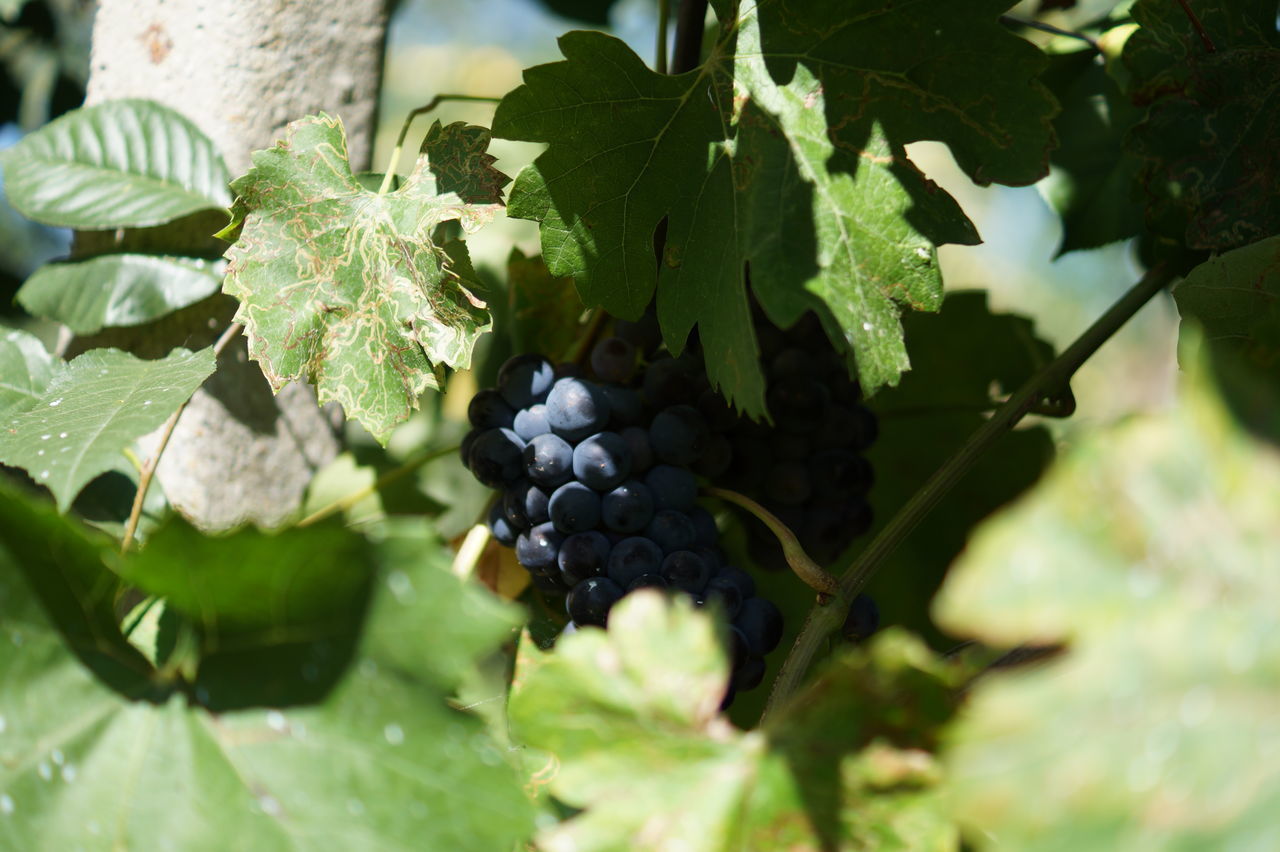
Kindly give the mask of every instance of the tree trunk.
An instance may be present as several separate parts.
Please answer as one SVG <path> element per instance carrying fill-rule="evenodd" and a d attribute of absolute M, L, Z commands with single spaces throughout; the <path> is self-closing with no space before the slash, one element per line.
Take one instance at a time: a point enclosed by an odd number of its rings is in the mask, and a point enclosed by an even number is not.
<path fill-rule="evenodd" d="M 346 126 L 354 169 L 367 168 L 372 142 L 386 26 L 385 0 L 101 0 L 95 21 L 87 103 L 134 96 L 160 101 L 189 117 L 218 145 L 234 176 L 248 170 L 251 150 L 271 146 L 289 121 L 322 110 L 339 115 Z M 278 525 L 296 511 L 313 471 L 336 455 L 339 439 L 308 385 L 290 385 L 274 398 L 255 364 L 248 362 L 243 338 L 224 352 L 217 371 L 186 407 L 156 474 L 172 505 L 201 526 L 218 529 L 250 521 L 266 526 Z M 220 295 L 146 328 L 114 330 L 93 340 L 93 344 L 122 346 L 143 355 L 162 354 L 174 345 L 195 348 L 210 344 L 227 324 L 235 304 Z M 184 223 L 202 235 L 210 232 L 208 215 Z M 158 434 L 142 440 L 143 452 L 153 452 Z M 102 235 L 81 235 L 101 246 Z"/>

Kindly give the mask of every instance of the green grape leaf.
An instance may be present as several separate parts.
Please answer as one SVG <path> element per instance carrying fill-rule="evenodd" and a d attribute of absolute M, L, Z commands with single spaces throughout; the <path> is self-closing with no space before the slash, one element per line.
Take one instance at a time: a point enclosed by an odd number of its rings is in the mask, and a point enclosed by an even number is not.
<path fill-rule="evenodd" d="M 108 327 L 141 325 L 199 301 L 218 291 L 222 280 L 220 264 L 197 259 L 136 254 L 112 254 L 76 262 L 46 264 L 29 277 L 17 294 L 17 301 L 32 315 L 61 322 L 77 334 L 89 335 Z"/>
<path fill-rule="evenodd" d="M 169 108 L 151 101 L 124 99 L 78 109 L 61 116 L 0 153 L 0 167 L 4 168 L 5 190 L 11 204 L 29 218 L 52 225 L 93 230 L 157 225 L 205 209 L 227 207 L 231 201 L 227 186 L 230 176 L 215 146 L 191 121 Z"/>
<path fill-rule="evenodd" d="M 1200 376 L 1195 376 L 1178 408 L 1095 432 L 1084 440 L 1019 504 L 980 529 L 944 585 L 937 607 L 939 619 L 951 629 L 997 644 L 1066 640 L 1069 648 L 1058 660 L 1019 675 L 985 677 L 975 688 L 971 705 L 950 737 L 948 785 L 957 817 L 974 830 L 975 849 L 1070 850 L 1266 849 L 1278 840 L 1275 815 L 1280 804 L 1280 767 L 1257 756 L 1280 750 L 1280 721 L 1273 709 L 1280 682 L 1280 636 L 1274 628 L 1274 602 L 1280 594 L 1280 542 L 1274 520 L 1275 495 L 1280 487 L 1280 462 L 1273 451 L 1247 438 Z"/>
<path fill-rule="evenodd" d="M 436 226 L 456 219 L 467 233 L 479 228 L 502 208 L 501 191 L 508 179 L 491 166 L 487 131 L 460 123 L 432 126 L 414 170 L 398 190 L 381 196 L 364 188 L 350 170 L 344 129 L 338 119 L 322 114 L 290 123 L 283 143 L 253 155 L 254 168 L 232 184 L 237 197 L 226 236 L 239 235 L 231 249 L 224 291 L 241 301 L 236 319 L 245 324 L 250 353 L 276 391 L 295 378 L 315 383 L 321 402 L 337 401 L 384 445 L 393 427 L 409 417 L 423 391 L 440 386 L 435 372 L 439 367 L 468 368 L 476 339 L 491 326 L 487 309 L 473 293 L 479 286 L 461 243 L 445 247 L 432 242 Z"/>
<path fill-rule="evenodd" d="M 116 349 L 91 350 L 56 370 L 40 395 L 22 409 L 11 409 L 0 431 L 0 461 L 25 469 L 37 483 L 50 489 L 64 511 L 84 486 L 96 476 L 112 468 L 130 442 L 163 424 L 170 414 L 186 401 L 215 369 L 212 349 L 190 352 L 179 348 L 161 360 L 144 360 Z"/>
<path fill-rule="evenodd" d="M 0 333 L 0 416 L 16 411 L 22 411 L 35 405 L 60 365 L 59 359 L 47 351 L 41 341 L 28 333 L 14 329 L 2 329 Z"/>
<path fill-rule="evenodd" d="M 495 135 L 550 145 L 517 179 L 510 198 L 510 215 L 540 221 L 543 253 L 553 274 L 574 276 L 585 302 L 629 319 L 639 316 L 655 292 L 665 341 L 677 353 L 696 324 L 702 346 L 718 355 L 707 364 L 711 381 L 741 410 L 764 413 L 763 384 L 745 284 L 748 262 L 752 290 L 772 320 L 787 327 L 809 308 L 830 313 L 826 326 L 839 350 L 850 352 L 867 391 L 895 382 L 908 365 L 898 320 L 900 306 L 936 310 L 942 290 L 933 247 L 942 242 L 976 243 L 977 234 L 952 198 L 922 176 L 903 152 L 907 142 L 936 138 L 948 143 L 963 167 L 979 182 L 1031 183 L 1045 172 L 1053 100 L 1034 77 L 1044 63 L 1039 51 L 996 24 L 1007 2 L 984 2 L 988 17 L 947 2 L 881 8 L 835 18 L 823 3 L 719 3 L 725 27 L 701 69 L 674 77 L 651 72 L 623 43 L 598 33 L 568 33 L 559 43 L 567 60 L 526 70 L 524 84 L 505 97 L 494 118 Z M 655 232 L 666 221 L 662 262 L 654 258 Z"/>
<path fill-rule="evenodd" d="M 1199 4 L 1192 7 L 1214 48 L 1208 49 L 1180 5 L 1159 0 L 1138 0 L 1131 12 L 1142 26 L 1126 43 L 1123 58 L 1133 76 L 1130 97 L 1147 109 L 1145 118 L 1131 130 L 1131 147 L 1144 160 L 1140 177 L 1151 227 L 1196 249 L 1222 250 L 1242 246 L 1280 231 L 1280 201 L 1273 189 L 1280 181 L 1280 148 L 1274 142 L 1280 135 L 1280 35 L 1276 28 L 1276 7 L 1265 0 L 1226 4 Z"/>
<path fill-rule="evenodd" d="M 303 706 L 241 708 L 214 714 L 174 686 L 148 701 L 131 701 L 99 679 L 73 655 L 75 633 L 54 621 L 46 593 L 33 593 L 38 578 L 63 588 L 68 618 L 100 625 L 96 636 L 107 638 L 112 596 L 88 592 L 116 579 L 90 552 L 74 522 L 46 510 L 13 511 L 13 505 L 0 499 L 0 642 L 20 644 L 21 653 L 0 653 L 0 812 L 0 847 L 17 849 L 356 849 L 511 849 L 532 830 L 530 808 L 503 756 L 477 719 L 449 708 L 439 657 L 452 672 L 471 665 L 510 633 L 514 619 L 508 608 L 448 574 L 448 554 L 438 541 L 422 533 L 397 551 L 378 548 L 382 579 L 374 585 L 367 624 L 391 630 L 413 647 L 391 654 L 385 638 L 361 641 L 355 660 L 332 690 Z M 336 575 L 359 537 L 352 532 L 311 528 L 271 537 L 251 532 L 201 540 L 189 529 L 166 533 L 169 548 L 183 541 L 196 545 L 181 555 L 204 560 L 200 571 L 220 609 L 235 596 L 221 583 L 241 568 L 219 578 L 208 568 L 221 559 L 253 558 L 264 571 L 301 549 Z M 170 563 L 168 582 L 182 598 L 185 560 Z M 463 633 L 485 639 L 454 645 L 444 640 L 464 621 Z M 246 687 L 262 674 L 249 664 L 237 674 Z M 164 572 L 153 563 L 145 572 L 155 582 Z M 34 512 L 44 523 L 23 527 Z M 304 681 L 308 671 L 304 662 L 295 675 Z M 96 586 L 80 583 L 96 571 Z M 326 552 L 317 542 L 340 546 Z"/>
<path fill-rule="evenodd" d="M 869 653 L 842 657 L 761 731 L 739 732 L 717 713 L 729 672 L 713 620 L 683 602 L 644 592 L 627 597 L 611 611 L 608 632 L 589 627 L 559 641 L 554 652 L 542 653 L 526 646 L 514 683 L 510 714 L 515 739 L 554 754 L 559 764 L 549 788 L 557 798 L 584 812 L 542 831 L 537 844 L 548 850 L 686 849 L 701 850 L 800 848 L 955 850 L 957 837 L 932 791 L 938 774 L 925 747 L 950 712 L 952 677 L 918 642 L 889 631 Z M 865 845 L 873 837 L 883 838 L 880 846 Z"/>
<path fill-rule="evenodd" d="M 553 276 L 540 256 L 526 257 L 514 247 L 507 262 L 508 310 L 507 326 L 510 330 L 512 353 L 539 352 L 553 359 L 565 356 L 583 331 L 580 321 L 585 309 L 578 297 L 573 279 Z"/>
<path fill-rule="evenodd" d="M 1049 156 L 1054 171 L 1043 185 L 1046 198 L 1062 218 L 1064 234 L 1057 254 L 1093 248 L 1135 236 L 1143 229 L 1144 210 L 1134 191 L 1141 161 L 1124 145 L 1124 135 L 1143 115 L 1129 101 L 1101 58 L 1091 49 L 1050 56 L 1050 63 L 1043 80 L 1064 107 L 1053 122 L 1060 144 Z"/>
<path fill-rule="evenodd" d="M 1191 270 L 1174 289 L 1174 297 L 1185 326 L 1188 320 L 1203 330 L 1208 343 L 1238 354 L 1273 381 L 1280 378 L 1280 236 L 1273 236 L 1248 246 L 1224 253 L 1208 260 Z"/>

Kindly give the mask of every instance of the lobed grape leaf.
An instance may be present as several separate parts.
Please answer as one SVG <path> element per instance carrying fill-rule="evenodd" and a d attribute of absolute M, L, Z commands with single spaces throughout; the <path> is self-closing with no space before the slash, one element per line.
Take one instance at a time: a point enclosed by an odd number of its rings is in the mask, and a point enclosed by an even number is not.
<path fill-rule="evenodd" d="M 431 127 L 414 170 L 397 191 L 382 195 L 364 188 L 350 170 L 344 129 L 337 118 L 322 114 L 290 123 L 283 142 L 253 155 L 254 168 L 234 182 L 233 222 L 223 234 L 239 238 L 226 254 L 230 261 L 223 290 L 241 301 L 236 319 L 245 324 L 250 352 L 275 390 L 300 377 L 316 383 L 320 402 L 337 401 L 384 445 L 393 427 L 408 418 L 423 390 L 440 387 L 434 371 L 442 366 L 467 369 L 477 337 L 490 327 L 489 313 L 472 292 L 479 286 L 461 242 L 444 247 L 432 241 L 435 228 L 455 219 L 467 233 L 481 227 L 502 207 L 501 191 L 508 179 L 492 166 L 487 130 L 458 123 Z"/>
<path fill-rule="evenodd" d="M 89 335 L 108 327 L 141 325 L 199 301 L 218 291 L 222 280 L 220 264 L 198 259 L 125 253 L 100 256 L 84 261 L 46 264 L 29 277 L 18 292 L 16 300 L 32 315 L 61 322 L 78 335 Z"/>
<path fill-rule="evenodd" d="M 1144 160 L 1140 177 L 1151 227 L 1196 249 L 1222 250 L 1245 245 L 1280 231 L 1280 201 L 1273 190 L 1280 180 L 1280 150 L 1274 142 L 1280 135 L 1280 35 L 1277 31 L 1275 4 L 1262 0 L 1235 3 L 1190 3 L 1190 9 L 1202 23 L 1212 46 L 1205 43 L 1180 5 L 1159 0 L 1137 0 L 1131 12 L 1142 26 L 1126 43 L 1123 58 L 1133 76 L 1130 93 L 1137 104 L 1146 107 L 1146 116 L 1130 133 L 1131 148 Z"/>
<path fill-rule="evenodd" d="M 116 349 L 93 349 L 57 368 L 40 395 L 19 409 L 12 407 L 0 433 L 0 461 L 27 470 L 38 484 L 49 488 L 64 511 L 90 479 L 112 468 L 130 442 L 163 424 L 170 414 L 193 394 L 216 367 L 211 348 L 195 352 L 177 349 L 161 360 L 144 360 Z"/>
<path fill-rule="evenodd" d="M 940 242 L 975 243 L 977 234 L 953 200 L 919 173 L 904 154 L 904 144 L 925 138 L 947 141 L 962 166 L 979 182 L 1030 183 L 1045 173 L 1053 100 L 1034 77 L 1044 62 L 1038 50 L 997 25 L 996 18 L 1010 3 L 987 0 L 980 7 L 942 2 L 832 9 L 828 3 L 769 1 L 715 4 L 723 29 L 702 68 L 676 77 L 652 73 L 623 43 L 598 33 L 568 33 L 559 42 L 567 60 L 526 70 L 524 84 L 503 98 L 493 121 L 496 136 L 549 143 L 549 149 L 519 175 L 510 196 L 510 215 L 540 221 L 544 256 L 553 274 L 574 276 L 584 301 L 628 318 L 638 317 L 655 292 L 665 340 L 678 353 L 695 325 L 702 345 L 717 356 L 707 361 L 710 379 L 738 407 L 754 415 L 764 413 L 763 385 L 745 283 L 749 263 L 751 289 L 773 321 L 788 327 L 807 309 L 818 309 L 837 348 L 851 352 L 866 390 L 894 383 L 908 364 L 898 323 L 899 305 L 936 310 L 942 290 L 933 247 Z M 655 233 L 665 219 L 662 262 L 654 257 Z"/>
<path fill-rule="evenodd" d="M 954 850 L 957 838 L 932 792 L 937 772 L 925 747 L 938 723 L 950 715 L 952 676 L 915 641 L 891 631 L 878 641 L 870 655 L 845 656 L 816 680 L 812 688 L 760 731 L 741 732 L 716 713 L 727 680 L 727 666 L 712 619 L 683 603 L 643 591 L 627 597 L 612 610 L 608 632 L 589 627 L 559 641 L 554 652 L 540 654 L 527 643 L 515 679 L 509 711 L 515 739 L 554 754 L 559 766 L 548 782 L 553 795 L 584 812 L 539 833 L 538 846 L 549 850 L 663 849 L 710 850 L 794 848 Z"/>
<path fill-rule="evenodd" d="M 530 809 L 511 771 L 477 719 L 447 708 L 445 697 L 457 673 L 511 633 L 511 609 L 447 574 L 448 554 L 428 533 L 411 537 L 400 550 L 378 548 L 381 571 L 356 659 L 333 689 L 306 706 L 245 708 L 213 714 L 200 705 L 200 688 L 185 696 L 168 672 L 151 674 L 167 691 L 133 702 L 100 680 L 73 655 L 79 633 L 55 622 L 46 587 L 57 587 L 68 621 L 97 625 L 94 642 L 122 642 L 111 616 L 114 596 L 91 591 L 115 582 L 87 533 L 73 522 L 7 493 L 0 497 L 0 643 L 21 652 L 0 651 L 0 814 L 0 847 L 19 849 L 202 849 L 511 848 L 531 830 Z M 310 528 L 272 537 L 245 531 L 223 538 L 203 538 L 186 528 L 164 533 L 167 551 L 186 542 L 214 601 L 232 598 L 242 565 L 219 575 L 210 566 L 248 555 L 259 569 L 296 561 L 298 549 L 325 567 L 311 567 L 311 576 L 337 577 L 361 537 L 349 531 Z M 149 581 L 168 583 L 182 599 L 185 560 L 167 559 L 168 579 L 157 555 L 141 571 Z M 263 673 L 250 663 L 237 673 L 246 690 Z M 126 643 L 123 649 L 145 668 L 146 660 Z M 303 682 L 310 671 L 300 664 L 293 679 Z M 387 630 L 408 647 L 392 648 Z M 301 597 L 324 593 L 294 588 Z M 450 642 L 459 632 L 471 641 Z"/>
<path fill-rule="evenodd" d="M 575 291 L 573 279 L 553 277 L 540 256 L 526 257 L 514 247 L 507 260 L 508 312 L 507 324 L 513 353 L 540 352 L 554 360 L 569 352 L 583 330 L 580 320 L 585 310 Z"/>
<path fill-rule="evenodd" d="M 192 122 L 166 106 L 147 100 L 123 99 L 78 109 L 61 116 L 0 153 L 0 162 L 5 174 L 5 190 L 12 205 L 29 218 L 48 224 L 89 230 L 151 226 L 203 210 L 226 207 L 230 202 L 227 186 L 230 176 L 215 146 Z"/>
<path fill-rule="evenodd" d="M 35 405 L 60 365 L 59 359 L 47 351 L 41 341 L 28 333 L 14 329 L 2 329 L 0 333 L 0 416 L 16 411 L 21 411 Z"/>
<path fill-rule="evenodd" d="M 1274 629 L 1274 602 L 1280 594 L 1280 545 L 1273 519 L 1280 464 L 1275 452 L 1246 438 L 1199 375 L 1177 409 L 1096 432 L 1082 441 L 1024 500 L 980 530 L 942 589 L 936 614 L 948 628 L 998 644 L 1067 640 L 1069 649 L 1059 660 L 1024 674 L 983 678 L 950 741 L 948 786 L 956 817 L 972 829 L 974 849 L 1072 850 L 1266 849 L 1279 842 L 1280 767 L 1259 757 L 1280 750 L 1280 723 L 1274 710 L 1280 682 L 1280 636 Z"/>

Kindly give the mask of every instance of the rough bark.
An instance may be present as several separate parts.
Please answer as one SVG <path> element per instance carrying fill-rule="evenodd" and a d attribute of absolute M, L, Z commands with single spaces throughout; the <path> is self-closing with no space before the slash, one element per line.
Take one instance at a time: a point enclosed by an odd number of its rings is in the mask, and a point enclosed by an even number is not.
<path fill-rule="evenodd" d="M 87 103 L 127 97 L 148 97 L 180 110 L 216 142 L 234 175 L 248 169 L 250 151 L 273 144 L 288 121 L 321 110 L 340 115 L 347 128 L 354 167 L 366 168 L 372 142 L 386 22 L 385 0 L 101 0 L 95 21 Z M 216 373 L 185 410 L 156 474 L 173 506 L 206 528 L 227 528 L 246 521 L 275 526 L 295 512 L 313 471 L 336 455 L 339 444 L 332 425 L 309 386 L 291 385 L 274 398 L 255 364 L 247 360 L 243 339 L 224 353 Z M 134 330 L 113 330 L 104 338 L 71 343 L 72 352 L 90 345 L 112 345 L 132 349 L 144 358 L 178 345 L 194 348 L 210 343 L 227 324 L 234 305 L 221 295 L 153 325 Z M 103 240 L 130 240 L 130 235 L 82 235 L 77 247 L 103 249 Z M 187 233 L 170 232 L 171 239 L 191 246 L 200 244 L 205 230 L 193 235 L 187 222 Z M 141 441 L 144 453 L 154 449 L 155 435 Z"/>

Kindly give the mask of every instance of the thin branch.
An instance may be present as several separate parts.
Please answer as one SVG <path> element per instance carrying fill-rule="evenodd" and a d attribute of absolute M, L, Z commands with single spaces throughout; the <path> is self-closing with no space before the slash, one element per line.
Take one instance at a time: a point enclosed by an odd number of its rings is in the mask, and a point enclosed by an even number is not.
<path fill-rule="evenodd" d="M 427 104 L 410 111 L 406 117 L 399 134 L 386 171 L 378 192 L 379 195 L 386 194 L 389 190 L 394 179 L 407 134 L 414 119 L 419 116 L 431 112 L 444 102 L 469 102 L 498 103 L 502 98 L 487 96 L 478 96 L 455 94 L 442 94 L 435 97 Z"/>
<path fill-rule="evenodd" d="M 806 553 L 792 530 L 773 514 L 755 501 L 735 491 L 714 487 L 704 487 L 702 492 L 735 504 L 745 509 L 766 525 L 775 536 L 782 548 L 788 564 L 799 579 L 819 593 L 828 596 L 838 594 L 839 586 L 837 578 L 827 572 Z"/>
<path fill-rule="evenodd" d="M 378 492 L 430 462 L 451 454 L 456 454 L 459 449 L 458 445 L 425 451 L 405 462 L 376 479 L 374 483 L 349 494 L 325 506 L 298 522 L 297 527 L 306 527 L 340 512 L 346 511 L 368 497 Z"/>
<path fill-rule="evenodd" d="M 682 74 L 695 68 L 700 64 L 703 35 L 708 4 L 706 0 L 682 0 L 677 16 L 675 40 L 670 69 L 670 74 Z"/>
<path fill-rule="evenodd" d="M 658 0 L 658 14 L 655 70 L 660 74 L 667 74 L 668 59 L 667 54 L 668 28 L 670 13 L 670 0 Z"/>
<path fill-rule="evenodd" d="M 814 657 L 828 635 L 840 627 L 850 604 L 882 563 L 974 465 L 995 444 L 1041 401 L 1059 396 L 1077 370 L 1141 308 L 1172 281 L 1175 275 L 1162 265 L 1156 265 L 1063 353 L 1044 367 L 990 417 L 970 438 L 910 499 L 841 575 L 838 594 L 813 607 L 776 679 L 762 718 L 767 718 L 799 689 Z"/>
<path fill-rule="evenodd" d="M 190 400 L 189 398 L 180 404 L 164 424 L 160 440 L 154 452 L 141 469 L 134 501 L 125 527 L 120 550 L 122 555 L 128 552 L 133 542 L 143 509 L 147 493 L 161 458 L 176 427 L 178 421 Z M 244 329 L 240 323 L 233 323 L 225 330 L 212 347 L 216 365 L 216 361 L 226 347 Z"/>
<path fill-rule="evenodd" d="M 1207 31 L 1198 17 L 1190 7 L 1188 0 L 1178 0 L 1178 2 L 1200 38 L 1204 47 L 1208 53 L 1212 53 L 1216 52 L 1216 46 L 1210 37 Z"/>

